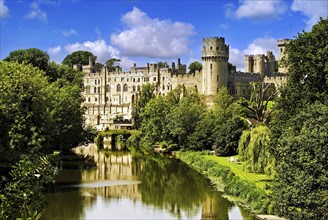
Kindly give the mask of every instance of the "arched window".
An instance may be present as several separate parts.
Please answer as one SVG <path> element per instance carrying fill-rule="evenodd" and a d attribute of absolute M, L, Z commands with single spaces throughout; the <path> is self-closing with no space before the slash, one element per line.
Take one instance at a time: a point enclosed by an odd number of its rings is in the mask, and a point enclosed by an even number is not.
<path fill-rule="evenodd" d="M 94 93 L 97 93 L 97 89 L 98 88 L 94 87 Z"/>
<path fill-rule="evenodd" d="M 132 88 L 133 92 L 135 92 L 136 88 L 136 86 L 134 84 Z"/>
<path fill-rule="evenodd" d="M 140 85 L 137 86 L 137 91 L 140 91 Z"/>
<path fill-rule="evenodd" d="M 170 90 L 170 84 L 167 85 L 167 90 Z"/>
<path fill-rule="evenodd" d="M 110 86 L 111 85 L 107 84 L 106 89 L 107 92 L 110 92 Z"/>
<path fill-rule="evenodd" d="M 121 90 L 121 85 L 119 83 L 117 86 L 117 92 L 120 92 Z"/>
<path fill-rule="evenodd" d="M 140 82 L 140 78 L 139 77 L 137 81 Z"/>
<path fill-rule="evenodd" d="M 123 92 L 129 91 L 128 90 L 128 86 L 129 85 L 125 84 L 123 86 Z"/>

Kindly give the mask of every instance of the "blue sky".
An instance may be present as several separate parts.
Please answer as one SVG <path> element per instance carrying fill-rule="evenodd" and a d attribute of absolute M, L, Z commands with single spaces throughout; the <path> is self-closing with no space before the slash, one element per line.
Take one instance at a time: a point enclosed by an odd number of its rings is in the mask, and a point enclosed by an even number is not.
<path fill-rule="evenodd" d="M 201 54 L 202 38 L 216 36 L 225 38 L 227 43 L 230 47 L 230 57 L 229 61 L 242 70 L 244 66 L 244 54 L 252 54 L 265 53 L 270 49 L 278 59 L 277 39 L 294 38 L 301 30 L 309 31 L 320 17 L 327 18 L 328 8 L 327 0 L 236 0 L 232 1 L 214 0 L 203 1 L 199 0 L 182 0 L 178 1 L 170 0 L 144 1 L 132 0 L 5 0 L 0 0 L 1 35 L 0 42 L 0 59 L 4 59 L 13 50 L 30 48 L 34 47 L 46 51 L 53 61 L 60 62 L 69 54 L 78 50 L 88 50 L 98 57 L 98 61 L 103 63 L 110 58 L 120 58 L 122 67 L 126 70 L 135 63 L 139 66 L 144 66 L 148 62 L 166 61 L 170 63 L 180 58 L 183 63 L 188 64 L 196 60 L 201 61 Z"/>

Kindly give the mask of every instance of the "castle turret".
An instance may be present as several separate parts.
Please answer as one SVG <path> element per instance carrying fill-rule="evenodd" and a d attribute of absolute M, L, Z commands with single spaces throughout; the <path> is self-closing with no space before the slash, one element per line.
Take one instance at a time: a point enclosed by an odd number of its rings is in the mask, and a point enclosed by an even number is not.
<path fill-rule="evenodd" d="M 217 94 L 218 89 L 224 86 L 227 87 L 228 69 L 229 50 L 229 46 L 225 44 L 225 38 L 211 37 L 213 38 L 203 38 L 202 65 L 202 93 L 205 95 L 213 96 Z"/>
<path fill-rule="evenodd" d="M 272 51 L 267 51 L 267 57 L 266 55 L 267 65 L 267 71 L 266 76 L 272 76 L 274 72 L 275 62 L 275 57 Z"/>
<path fill-rule="evenodd" d="M 278 72 L 281 73 L 287 73 L 288 70 L 287 67 L 284 66 L 281 61 L 286 57 L 284 57 L 285 55 L 285 49 L 286 45 L 291 41 L 288 39 L 284 39 L 282 40 L 278 40 L 279 55 L 278 62 L 279 66 L 278 64 Z"/>
<path fill-rule="evenodd" d="M 253 55 L 245 55 L 245 72 L 250 72 L 248 73 L 254 72 L 254 59 Z"/>

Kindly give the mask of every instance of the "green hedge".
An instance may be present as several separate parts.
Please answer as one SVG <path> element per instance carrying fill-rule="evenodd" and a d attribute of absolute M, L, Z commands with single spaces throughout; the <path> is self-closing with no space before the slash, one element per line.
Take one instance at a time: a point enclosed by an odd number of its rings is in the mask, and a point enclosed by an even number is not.
<path fill-rule="evenodd" d="M 256 213 L 267 214 L 273 214 L 274 211 L 272 202 L 270 202 L 269 196 L 265 190 L 257 188 L 255 184 L 242 179 L 234 174 L 229 167 L 223 166 L 211 160 L 208 160 L 202 156 L 202 153 L 196 152 L 178 152 L 177 157 L 191 167 L 206 176 L 216 187 L 220 191 L 224 191 L 228 195 L 235 196 L 241 198 L 245 204 L 250 207 L 252 211 Z"/>

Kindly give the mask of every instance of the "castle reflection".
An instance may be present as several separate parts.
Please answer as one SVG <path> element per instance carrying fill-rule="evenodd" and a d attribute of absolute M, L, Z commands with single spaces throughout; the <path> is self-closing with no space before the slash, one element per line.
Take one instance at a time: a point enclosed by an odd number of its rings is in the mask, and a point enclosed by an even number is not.
<path fill-rule="evenodd" d="M 95 219 L 99 218 L 106 219 L 133 219 L 137 218 L 142 219 L 146 218 L 151 219 L 165 218 L 170 219 L 232 219 L 231 215 L 236 219 L 255 219 L 246 211 L 240 209 L 212 189 L 208 180 L 196 172 L 175 159 L 163 157 L 133 157 L 129 154 L 121 152 L 114 152 L 98 151 L 95 145 L 90 145 L 87 147 L 79 147 L 75 149 L 76 153 L 92 156 L 97 164 L 97 168 L 93 169 L 79 170 L 63 170 L 57 178 L 58 182 L 58 186 L 54 193 L 48 193 L 47 196 L 49 203 L 46 209 L 45 215 L 45 219 Z"/>

